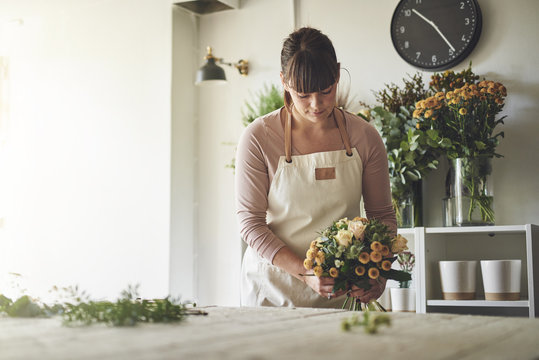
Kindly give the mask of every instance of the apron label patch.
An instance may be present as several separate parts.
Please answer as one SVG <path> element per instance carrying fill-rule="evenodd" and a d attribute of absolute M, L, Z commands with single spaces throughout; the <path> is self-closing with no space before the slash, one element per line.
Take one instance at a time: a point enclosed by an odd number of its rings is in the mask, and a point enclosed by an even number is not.
<path fill-rule="evenodd" d="M 316 180 L 325 180 L 336 179 L 336 176 L 335 167 L 331 167 L 329 168 L 316 168 L 315 171 L 315 176 Z"/>

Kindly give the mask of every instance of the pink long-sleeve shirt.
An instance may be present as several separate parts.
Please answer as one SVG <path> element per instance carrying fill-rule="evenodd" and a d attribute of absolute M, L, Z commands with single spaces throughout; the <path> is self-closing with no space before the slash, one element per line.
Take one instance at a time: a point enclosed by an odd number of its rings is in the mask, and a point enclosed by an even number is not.
<path fill-rule="evenodd" d="M 268 195 L 272 181 L 277 169 L 279 158 L 284 155 L 284 130 L 279 109 L 257 119 L 246 128 L 239 141 L 236 157 L 235 187 L 237 212 L 240 230 L 243 240 L 263 257 L 272 263 L 275 254 L 287 244 L 270 230 L 266 222 L 266 213 L 268 206 Z M 364 205 L 367 218 L 377 218 L 387 225 L 395 233 L 397 228 L 395 214 L 392 204 L 389 179 L 387 154 L 382 139 L 374 127 L 359 116 L 345 112 L 345 124 L 350 140 L 351 146 L 356 148 L 362 161 L 363 168 L 362 189 Z M 327 149 L 327 143 L 322 151 L 341 150 L 345 148 L 340 136 L 329 140 L 331 150 Z M 292 145 L 292 155 L 304 155 L 297 150 L 302 148 L 302 142 L 307 143 L 309 139 L 294 139 Z"/>

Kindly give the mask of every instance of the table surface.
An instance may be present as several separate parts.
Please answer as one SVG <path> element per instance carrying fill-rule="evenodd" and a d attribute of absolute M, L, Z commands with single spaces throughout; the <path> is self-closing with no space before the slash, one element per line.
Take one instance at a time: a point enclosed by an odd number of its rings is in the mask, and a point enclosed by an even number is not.
<path fill-rule="evenodd" d="M 243 308 L 207 307 L 208 316 L 191 316 L 184 322 L 177 324 L 145 324 L 124 328 L 95 325 L 83 327 L 67 327 L 62 325 L 60 318 L 40 319 L 0 318 L 0 359 L 231 359 L 344 359 L 357 358 L 362 355 L 373 359 L 539 359 L 539 319 L 440 314 L 388 313 L 392 322 L 390 327 L 381 327 L 377 335 L 368 335 L 359 327 L 350 332 L 342 332 L 341 322 L 356 313 L 340 310 L 297 308 Z"/>

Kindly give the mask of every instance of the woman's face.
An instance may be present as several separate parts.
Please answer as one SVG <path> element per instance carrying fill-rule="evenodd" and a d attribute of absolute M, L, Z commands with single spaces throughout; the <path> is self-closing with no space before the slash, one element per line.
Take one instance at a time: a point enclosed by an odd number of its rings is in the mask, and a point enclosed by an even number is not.
<path fill-rule="evenodd" d="M 306 120 L 313 122 L 325 121 L 331 114 L 336 104 L 336 93 L 338 80 L 334 84 L 329 87 L 318 92 L 308 93 L 301 93 L 296 91 L 284 84 L 284 88 L 290 93 L 295 110 L 299 113 L 297 114 Z"/>

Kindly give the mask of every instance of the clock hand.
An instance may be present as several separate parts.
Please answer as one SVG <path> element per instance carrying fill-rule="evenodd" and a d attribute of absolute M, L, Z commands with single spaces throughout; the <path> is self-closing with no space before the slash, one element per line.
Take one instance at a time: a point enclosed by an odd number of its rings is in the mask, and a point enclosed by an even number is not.
<path fill-rule="evenodd" d="M 454 53 L 455 49 L 443 34 L 439 29 L 436 24 L 432 21 L 428 19 L 423 15 L 421 13 L 414 9 L 412 9 L 412 11 L 433 27 L 447 44 Z"/>

